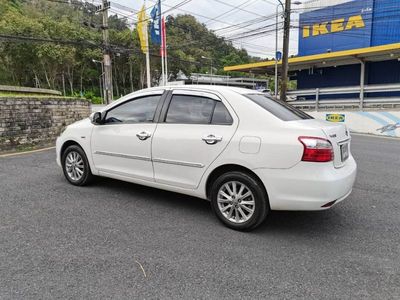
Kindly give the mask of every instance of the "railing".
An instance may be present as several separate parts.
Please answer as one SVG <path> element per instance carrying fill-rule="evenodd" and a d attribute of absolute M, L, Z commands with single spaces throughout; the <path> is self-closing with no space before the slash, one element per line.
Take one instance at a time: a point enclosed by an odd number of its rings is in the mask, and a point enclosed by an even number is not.
<path fill-rule="evenodd" d="M 288 92 L 288 96 L 291 98 L 297 97 L 297 100 L 290 100 L 289 103 L 301 109 L 308 110 L 316 110 L 349 109 L 355 110 L 374 109 L 395 109 L 400 108 L 400 97 L 373 97 L 363 98 L 363 94 L 367 93 L 400 92 L 400 84 L 386 84 L 384 85 L 367 85 L 363 88 L 363 92 L 359 86 L 315 89 L 299 90 Z M 344 94 L 360 94 L 360 98 L 354 99 L 321 99 L 321 95 L 341 95 Z M 300 98 L 306 96 L 315 98 L 311 100 L 303 100 Z"/>

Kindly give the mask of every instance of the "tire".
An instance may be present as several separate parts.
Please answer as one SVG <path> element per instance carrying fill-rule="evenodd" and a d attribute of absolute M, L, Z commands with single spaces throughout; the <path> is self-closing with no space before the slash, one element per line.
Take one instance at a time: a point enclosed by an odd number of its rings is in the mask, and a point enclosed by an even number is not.
<path fill-rule="evenodd" d="M 67 180 L 72 184 L 76 186 L 81 186 L 88 185 L 92 181 L 94 177 L 91 172 L 88 160 L 82 148 L 77 145 L 70 145 L 62 154 L 62 158 L 61 158 L 63 173 Z"/>
<path fill-rule="evenodd" d="M 269 206 L 268 197 L 264 188 L 260 182 L 252 176 L 242 172 L 235 171 L 222 174 L 213 184 L 211 190 L 211 205 L 214 212 L 220 221 L 230 228 L 241 231 L 250 231 L 262 224 L 270 210 Z"/>

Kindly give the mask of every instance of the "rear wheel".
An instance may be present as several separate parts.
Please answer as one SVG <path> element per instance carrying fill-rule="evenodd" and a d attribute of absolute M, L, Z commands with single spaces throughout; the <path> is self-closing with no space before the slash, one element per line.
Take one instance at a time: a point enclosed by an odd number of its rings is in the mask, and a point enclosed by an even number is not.
<path fill-rule="evenodd" d="M 217 216 L 224 224 L 233 229 L 246 231 L 254 229 L 264 221 L 269 211 L 268 199 L 265 191 L 260 182 L 248 174 L 241 172 L 229 172 L 220 176 L 214 183 L 211 190 L 211 202 L 213 210 Z"/>
<path fill-rule="evenodd" d="M 66 178 L 71 184 L 79 186 L 87 185 L 91 182 L 93 178 L 87 158 L 82 148 L 76 145 L 71 145 L 63 152 L 62 157 L 62 165 L 64 174 Z"/>

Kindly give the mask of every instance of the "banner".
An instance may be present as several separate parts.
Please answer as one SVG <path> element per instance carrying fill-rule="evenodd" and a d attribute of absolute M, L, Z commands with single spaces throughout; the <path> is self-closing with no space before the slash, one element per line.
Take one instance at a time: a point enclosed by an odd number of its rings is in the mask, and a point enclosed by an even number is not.
<path fill-rule="evenodd" d="M 154 44 L 159 45 L 160 45 L 162 41 L 161 40 L 161 7 L 160 0 L 159 0 L 150 13 L 150 14 L 152 20 L 150 29 L 151 39 Z"/>
<path fill-rule="evenodd" d="M 147 29 L 148 23 L 147 25 L 148 19 L 147 21 L 145 10 L 145 6 L 143 5 L 141 9 L 138 13 L 138 18 L 137 29 L 140 41 L 141 47 L 142 52 L 146 54 L 148 51 L 147 43 L 149 42 L 147 40 L 148 36 Z"/>

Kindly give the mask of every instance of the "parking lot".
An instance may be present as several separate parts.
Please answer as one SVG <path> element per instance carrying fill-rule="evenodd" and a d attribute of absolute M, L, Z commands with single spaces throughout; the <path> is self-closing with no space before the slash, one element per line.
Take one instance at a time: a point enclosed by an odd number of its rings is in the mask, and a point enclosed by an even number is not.
<path fill-rule="evenodd" d="M 213 216 L 208 202 L 185 196 L 108 179 L 100 179 L 89 187 L 75 187 L 67 183 L 55 162 L 55 150 L 0 158 L 0 299 L 45 298 L 77 298 L 81 299 L 118 298 L 158 298 L 167 299 L 190 298 L 209 298 L 289 299 L 296 298 L 319 299 L 399 299 L 400 292 L 400 140 L 360 136 L 353 136 L 352 150 L 359 167 L 357 181 L 352 195 L 333 209 L 322 212 L 272 212 L 265 224 L 251 233 L 236 232 L 225 227 Z"/>

